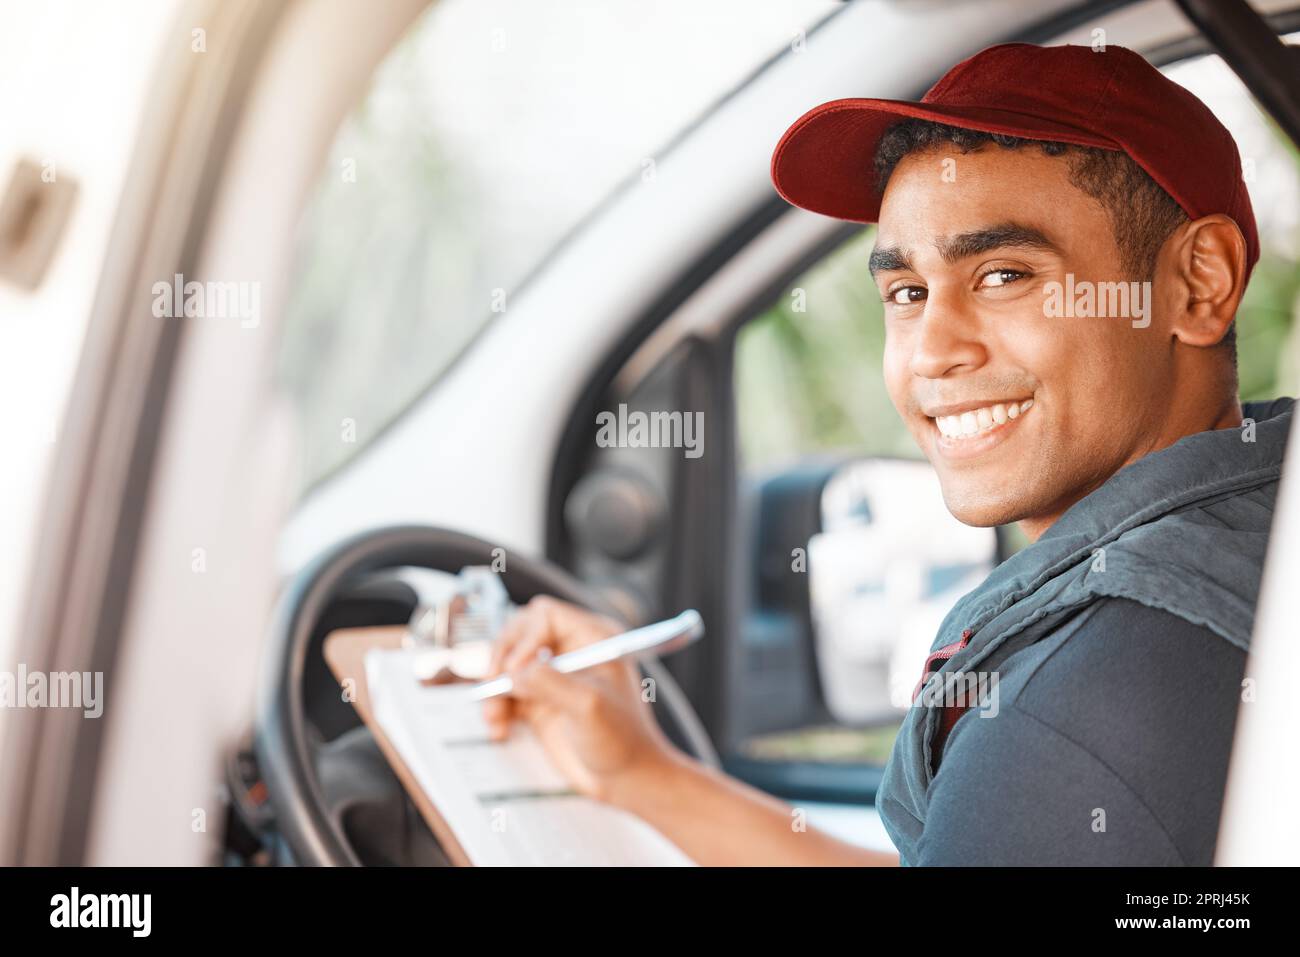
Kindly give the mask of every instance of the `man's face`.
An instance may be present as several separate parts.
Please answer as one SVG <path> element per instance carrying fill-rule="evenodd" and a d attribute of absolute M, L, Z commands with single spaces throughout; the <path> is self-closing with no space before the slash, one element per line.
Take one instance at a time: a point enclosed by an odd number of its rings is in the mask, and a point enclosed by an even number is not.
<path fill-rule="evenodd" d="M 1107 318 L 1048 317 L 1049 283 L 1098 284 L 1144 279 L 1125 274 L 1107 210 L 1069 182 L 1068 158 L 1048 156 L 1036 147 L 1010 150 L 991 145 L 967 154 L 939 149 L 910 154 L 897 165 L 883 198 L 872 270 L 885 303 L 885 378 L 893 403 L 937 471 L 949 511 L 966 524 L 986 526 L 1017 521 L 1035 538 L 1069 506 L 1101 484 L 1122 466 L 1158 446 L 1161 417 L 1174 392 L 1172 340 L 1162 329 L 1160 306 L 1142 291 L 1150 325 L 1130 315 Z"/>

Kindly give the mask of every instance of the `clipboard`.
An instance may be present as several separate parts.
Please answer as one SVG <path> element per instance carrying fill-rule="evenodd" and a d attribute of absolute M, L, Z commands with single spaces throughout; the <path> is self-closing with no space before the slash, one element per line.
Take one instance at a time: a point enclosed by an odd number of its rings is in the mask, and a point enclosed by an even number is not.
<path fill-rule="evenodd" d="M 353 693 L 352 704 L 365 725 L 371 732 L 382 753 L 441 847 L 455 866 L 473 866 L 468 855 L 455 836 L 451 828 L 422 788 L 391 742 L 384 733 L 374 715 L 366 679 L 365 656 L 371 649 L 394 650 L 401 648 L 406 626 L 339 629 L 327 636 L 323 645 L 323 653 L 327 664 L 342 688 Z"/>
<path fill-rule="evenodd" d="M 692 866 L 694 862 L 646 822 L 628 813 L 575 792 L 550 762 L 535 735 L 526 727 L 501 743 L 487 737 L 468 683 L 457 692 L 452 687 L 422 689 L 414 673 L 411 650 L 403 648 L 404 626 L 339 630 L 327 637 L 323 649 L 328 666 L 349 696 L 397 777 L 451 862 L 458 866 Z M 448 722 L 420 727 L 425 721 Z M 465 707 L 475 709 L 468 719 Z"/>

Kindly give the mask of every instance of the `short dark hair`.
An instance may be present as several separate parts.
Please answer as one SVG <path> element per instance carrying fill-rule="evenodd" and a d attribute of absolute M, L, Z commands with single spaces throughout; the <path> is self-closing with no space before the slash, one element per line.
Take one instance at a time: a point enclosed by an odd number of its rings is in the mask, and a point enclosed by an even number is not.
<path fill-rule="evenodd" d="M 939 147 L 954 147 L 963 154 L 977 150 L 991 142 L 1004 149 L 1019 149 L 1035 144 L 1048 156 L 1065 156 L 1069 163 L 1069 182 L 1099 202 L 1108 213 L 1124 268 L 1139 279 L 1151 279 L 1160 248 L 1173 231 L 1189 219 L 1181 207 L 1143 168 L 1122 151 L 1097 148 L 972 130 L 920 119 L 905 119 L 888 128 L 879 141 L 874 158 L 877 188 L 881 195 L 898 163 L 909 154 Z M 1234 320 L 1221 343 L 1235 352 L 1236 332 Z"/>

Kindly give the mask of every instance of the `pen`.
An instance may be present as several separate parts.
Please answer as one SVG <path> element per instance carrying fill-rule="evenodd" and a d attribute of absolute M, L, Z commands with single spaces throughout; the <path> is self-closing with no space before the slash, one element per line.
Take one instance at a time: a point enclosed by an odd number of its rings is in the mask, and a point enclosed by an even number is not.
<path fill-rule="evenodd" d="M 563 673 L 571 673 L 622 658 L 649 652 L 664 654 L 677 650 L 699 639 L 704 633 L 703 621 L 698 611 L 689 608 L 673 618 L 634 629 L 554 657 L 549 660 L 549 666 Z M 470 692 L 472 700 L 481 700 L 509 693 L 513 688 L 513 682 L 507 674 L 477 684 Z"/>

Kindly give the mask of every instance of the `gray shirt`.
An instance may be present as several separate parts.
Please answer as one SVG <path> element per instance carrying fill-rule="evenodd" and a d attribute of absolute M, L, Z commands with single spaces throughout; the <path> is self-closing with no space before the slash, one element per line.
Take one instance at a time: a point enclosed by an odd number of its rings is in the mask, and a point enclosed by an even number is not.
<path fill-rule="evenodd" d="M 929 863 L 1210 863 L 1227 759 L 1294 400 L 1245 404 L 1242 427 L 1195 433 L 1129 464 L 1066 511 L 1042 536 L 998 566 L 979 587 L 959 600 L 940 625 L 934 644 L 934 674 L 903 721 L 876 798 L 881 819 L 906 864 Z M 936 704 L 930 692 L 957 677 L 997 676 L 997 717 L 968 712 L 943 736 L 953 710 Z"/>
<path fill-rule="evenodd" d="M 987 718 L 974 709 L 958 719 L 944 745 L 941 763 L 930 789 L 929 814 L 912 865 L 1210 865 L 1212 861 L 1246 654 L 1207 628 L 1130 600 L 1111 597 L 1089 605 L 1044 639 L 1008 658 L 1001 666 L 996 714 Z"/>

